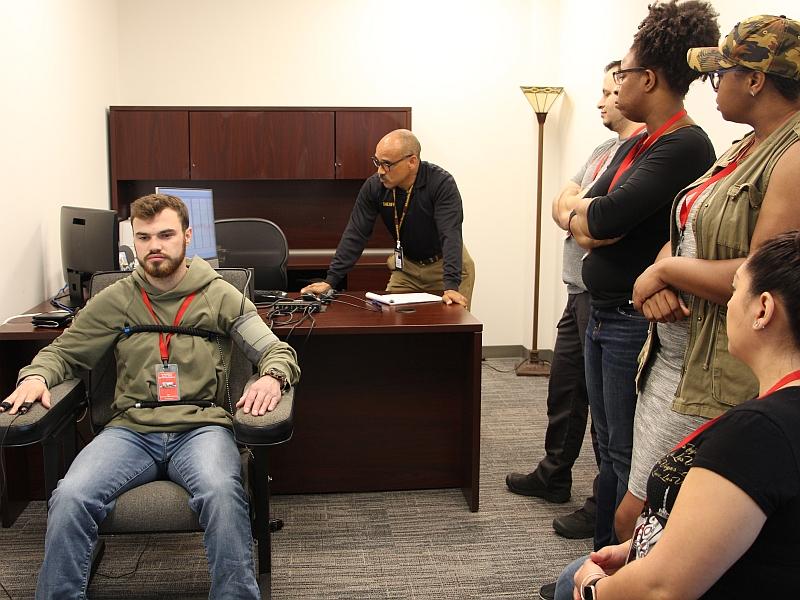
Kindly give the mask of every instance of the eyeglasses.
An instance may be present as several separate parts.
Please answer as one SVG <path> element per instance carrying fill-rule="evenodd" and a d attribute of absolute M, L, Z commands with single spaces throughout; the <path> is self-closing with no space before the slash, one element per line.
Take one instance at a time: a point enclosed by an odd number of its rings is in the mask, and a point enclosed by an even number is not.
<path fill-rule="evenodd" d="M 734 71 L 745 71 L 749 69 L 741 67 L 729 67 L 731 68 L 720 69 L 712 71 L 707 74 L 709 80 L 714 91 L 717 92 L 723 75 L 726 73 Z"/>
<path fill-rule="evenodd" d="M 615 84 L 621 85 L 625 79 L 626 75 L 629 73 L 638 72 L 642 72 L 648 70 L 646 67 L 640 67 L 634 67 L 627 69 L 622 69 L 617 71 L 613 73 L 613 79 Z"/>
<path fill-rule="evenodd" d="M 408 154 L 395 161 L 391 162 L 384 160 L 379 160 L 376 156 L 371 157 L 372 162 L 376 169 L 382 168 L 388 172 L 391 168 L 407 158 L 414 156 L 414 154 Z"/>

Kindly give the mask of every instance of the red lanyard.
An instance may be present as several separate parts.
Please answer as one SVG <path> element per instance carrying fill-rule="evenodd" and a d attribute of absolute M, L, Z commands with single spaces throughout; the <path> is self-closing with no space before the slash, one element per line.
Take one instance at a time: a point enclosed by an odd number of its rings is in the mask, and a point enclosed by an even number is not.
<path fill-rule="evenodd" d="M 165 337 L 163 333 L 159 333 L 159 345 L 161 360 L 166 365 L 169 361 L 169 346 L 172 336 L 171 332 Z M 177 326 L 194 298 L 197 292 L 191 292 L 183 301 L 174 319 L 173 326 Z M 154 311 L 150 300 L 145 290 L 140 287 L 143 300 L 148 310 L 157 324 L 162 324 Z"/>
<path fill-rule="evenodd" d="M 782 388 L 788 384 L 797 380 L 800 380 L 800 369 L 795 371 L 791 372 L 783 377 L 763 394 L 759 395 L 757 399 L 762 399 L 767 396 Z"/>
<path fill-rule="evenodd" d="M 605 151 L 601 156 L 597 163 L 592 179 L 592 183 L 596 180 L 601 171 L 608 163 L 610 158 L 613 158 L 615 151 L 618 146 L 611 145 L 613 146 Z M 644 125 L 640 127 L 629 136 L 627 137 L 633 137 L 637 135 L 645 129 Z M 614 151 L 614 154 L 611 152 Z"/>
<path fill-rule="evenodd" d="M 641 138 L 631 149 L 621 163 L 608 189 L 609 193 L 611 191 L 619 178 L 631 165 L 638 157 L 644 153 L 673 125 L 687 114 L 686 109 L 682 109 L 671 117 L 654 133 Z"/>
<path fill-rule="evenodd" d="M 685 229 L 692 206 L 697 199 L 709 186 L 730 174 L 738 167 L 738 160 L 734 160 L 726 166 L 700 185 L 686 193 L 679 212 L 679 219 L 681 232 Z"/>
<path fill-rule="evenodd" d="M 757 397 L 758 399 L 762 399 L 777 391 L 793 381 L 800 380 L 800 370 L 796 370 L 786 375 L 765 392 Z M 687 436 L 673 448 L 673 451 L 688 444 L 703 432 L 714 424 L 722 415 L 721 415 L 705 423 L 699 427 L 693 432 Z"/>
<path fill-rule="evenodd" d="M 688 218 L 689 214 L 694 203 L 697 199 L 711 184 L 724 178 L 736 169 L 745 154 L 749 151 L 753 144 L 753 137 L 750 142 L 746 143 L 739 151 L 730 163 L 696 188 L 686 193 L 679 214 L 680 230 L 684 231 Z"/>
<path fill-rule="evenodd" d="M 607 149 L 601 156 L 597 163 L 593 176 L 591 181 L 594 182 L 597 178 L 601 170 L 605 166 L 613 147 L 608 149 Z"/>

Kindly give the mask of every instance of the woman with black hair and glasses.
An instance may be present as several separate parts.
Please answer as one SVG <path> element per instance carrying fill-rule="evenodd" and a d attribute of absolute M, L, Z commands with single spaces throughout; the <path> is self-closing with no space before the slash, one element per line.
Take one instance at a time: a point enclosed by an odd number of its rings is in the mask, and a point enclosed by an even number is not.
<path fill-rule="evenodd" d="M 637 359 L 647 335 L 648 321 L 632 307 L 633 282 L 653 261 L 669 236 L 669 209 L 676 192 L 706 171 L 716 159 L 709 137 L 687 114 L 683 104 L 690 83 L 701 76 L 686 65 L 685 52 L 693 46 L 715 44 L 719 38 L 716 13 L 709 3 L 693 1 L 654 3 L 640 26 L 615 78 L 618 88 L 618 108 L 631 121 L 645 123 L 647 131 L 631 139 L 619 149 L 605 172 L 583 198 L 576 198 L 568 227 L 578 244 L 590 250 L 583 262 L 582 275 L 592 299 L 585 344 L 586 382 L 593 422 L 596 428 L 600 458 L 600 471 L 598 479 L 595 549 L 614 542 L 614 511 L 627 491 L 633 441 L 633 422 L 636 403 L 635 377 L 637 370 Z"/>
<path fill-rule="evenodd" d="M 800 570 L 800 231 L 791 231 L 766 241 L 739 267 L 732 278 L 733 293 L 727 303 L 727 349 L 756 375 L 758 395 L 698 428 L 676 444 L 652 467 L 647 486 L 649 499 L 632 540 L 616 546 L 608 546 L 570 565 L 558 579 L 557 600 L 675 599 L 798 598 L 797 575 Z"/>
<path fill-rule="evenodd" d="M 678 194 L 672 206 L 670 243 L 665 244 L 655 262 L 638 279 L 634 287 L 634 305 L 653 323 L 642 359 L 640 389 L 635 415 L 633 457 L 627 494 L 617 514 L 618 530 L 631 531 L 647 496 L 647 480 L 654 463 L 697 426 L 756 394 L 757 383 L 751 371 L 728 353 L 724 305 L 731 296 L 731 276 L 751 251 L 779 232 L 800 227 L 800 51 L 800 22 L 783 17 L 759 15 L 739 22 L 719 47 L 693 48 L 688 53 L 689 66 L 708 75 L 717 95 L 717 106 L 725 120 L 749 125 L 754 129 L 722 155 L 709 171 Z"/>

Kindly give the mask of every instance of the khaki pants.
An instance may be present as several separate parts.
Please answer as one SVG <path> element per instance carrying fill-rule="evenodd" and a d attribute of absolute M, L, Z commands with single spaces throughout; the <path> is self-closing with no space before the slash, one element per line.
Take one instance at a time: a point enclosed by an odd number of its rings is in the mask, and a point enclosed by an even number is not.
<path fill-rule="evenodd" d="M 441 295 L 443 291 L 443 258 L 428 265 L 421 265 L 405 258 L 402 272 L 394 269 L 394 253 L 387 258 L 387 265 L 392 273 L 385 291 L 392 293 L 425 292 Z M 471 305 L 471 300 L 473 291 L 475 275 L 475 266 L 465 246 L 462 246 L 462 279 L 458 290 L 467 300 L 467 310 Z"/>

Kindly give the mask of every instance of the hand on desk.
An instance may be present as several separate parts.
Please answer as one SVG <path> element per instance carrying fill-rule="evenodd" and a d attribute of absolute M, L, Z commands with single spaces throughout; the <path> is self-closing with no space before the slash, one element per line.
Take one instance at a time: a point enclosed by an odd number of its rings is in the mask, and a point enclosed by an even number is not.
<path fill-rule="evenodd" d="M 445 290 L 442 296 L 442 300 L 445 304 L 450 305 L 454 303 L 459 304 L 465 307 L 467 306 L 467 299 L 461 294 L 455 290 Z"/>
<path fill-rule="evenodd" d="M 301 290 L 301 294 L 306 293 L 312 293 L 318 295 L 323 294 L 333 288 L 328 283 L 324 282 L 317 282 L 304 287 Z"/>
<path fill-rule="evenodd" d="M 280 401 L 282 395 L 281 384 L 278 380 L 268 375 L 264 375 L 247 388 L 242 396 L 236 404 L 236 408 L 243 408 L 243 412 L 255 415 L 263 415 L 274 410 Z"/>
<path fill-rule="evenodd" d="M 46 384 L 43 379 L 38 376 L 29 376 L 24 379 L 10 396 L 6 398 L 5 403 L 11 404 L 10 408 L 0 407 L 0 412 L 7 412 L 12 415 L 16 414 L 23 405 L 31 406 L 35 401 L 41 401 L 44 408 L 49 409 L 51 406 L 51 396 Z"/>

